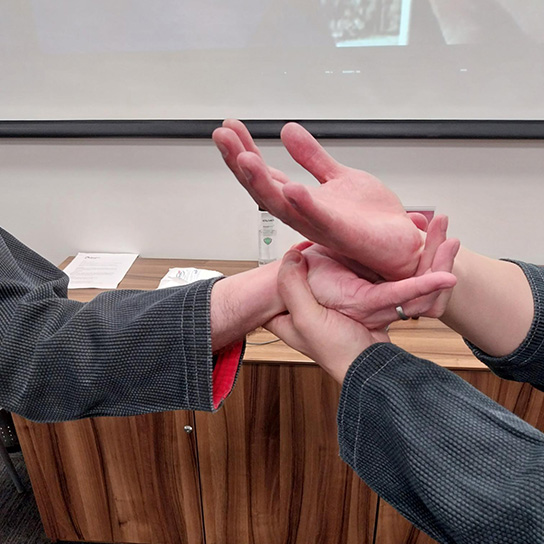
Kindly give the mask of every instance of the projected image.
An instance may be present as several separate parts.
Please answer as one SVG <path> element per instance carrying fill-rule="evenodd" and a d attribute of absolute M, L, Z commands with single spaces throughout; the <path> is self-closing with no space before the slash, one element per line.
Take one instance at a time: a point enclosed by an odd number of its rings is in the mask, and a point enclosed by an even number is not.
<path fill-rule="evenodd" d="M 323 6 L 330 9 L 330 30 L 337 47 L 350 47 L 396 45 L 406 45 L 408 40 L 408 33 L 412 0 L 320 0 Z"/>
<path fill-rule="evenodd" d="M 544 119 L 544 47 L 544 0 L 54 0 L 16 0 L 0 3 L 0 62 L 3 68 L 0 119 L 220 119 L 228 116 L 249 119 Z"/>
<path fill-rule="evenodd" d="M 108 0 L 57 0 L 53 3 L 40 0 L 30 0 L 36 33 L 41 47 L 49 53 L 152 52 L 235 49 L 247 47 L 250 38 L 264 17 L 270 0 L 256 2 L 252 0 L 230 0 L 226 3 L 210 0 L 117 0 L 113 3 Z"/>
<path fill-rule="evenodd" d="M 144 52 L 206 50 L 228 50 L 259 47 L 275 48 L 300 47 L 352 48 L 374 46 L 401 46 L 424 43 L 461 44 L 494 44 L 526 41 L 544 43 L 544 11 L 541 0 L 402 0 L 234 0 L 219 2 L 212 0 L 117 0 L 114 10 L 105 0 L 57 0 L 53 2 L 29 0 L 38 41 L 43 51 L 50 53 Z"/>
<path fill-rule="evenodd" d="M 440 29 L 444 42 L 450 45 L 461 44 L 494 44 L 520 42 L 531 42 L 544 43 L 544 8 L 541 0 L 476 0 L 425 0 L 430 6 L 435 20 Z"/>

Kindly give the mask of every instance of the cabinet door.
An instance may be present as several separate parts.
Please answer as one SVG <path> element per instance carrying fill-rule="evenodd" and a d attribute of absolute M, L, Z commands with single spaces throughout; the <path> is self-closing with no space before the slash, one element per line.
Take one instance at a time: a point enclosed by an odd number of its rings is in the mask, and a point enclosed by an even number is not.
<path fill-rule="evenodd" d="M 377 497 L 339 457 L 336 418 L 340 387 L 319 368 L 312 365 L 249 364 L 243 367 L 237 386 L 220 411 L 215 414 L 196 414 L 206 544 L 229 544 L 237 541 L 246 544 L 301 544 L 372 543 Z"/>
<path fill-rule="evenodd" d="M 200 496 L 194 435 L 185 432 L 184 425 L 195 425 L 193 412 L 170 412 L 126 418 L 97 418 L 57 424 L 36 424 L 16 417 L 16 425 L 23 452 L 46 533 L 51 539 L 114 542 L 177 544 L 199 544 L 203 542 Z"/>
<path fill-rule="evenodd" d="M 532 385 L 503 380 L 487 370 L 474 370 L 472 371 L 457 371 L 456 373 L 485 394 L 537 428 L 544 432 L 544 393 L 534 389 Z M 416 529 L 394 509 L 382 500 L 380 499 L 378 519 L 376 544 L 427 544 L 437 542 Z"/>

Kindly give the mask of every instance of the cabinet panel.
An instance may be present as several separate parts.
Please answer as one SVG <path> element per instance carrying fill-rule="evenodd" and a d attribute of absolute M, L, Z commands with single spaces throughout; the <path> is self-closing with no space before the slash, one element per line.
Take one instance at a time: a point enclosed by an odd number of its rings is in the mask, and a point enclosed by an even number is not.
<path fill-rule="evenodd" d="M 501 379 L 487 370 L 473 370 L 471 371 L 456 371 L 457 374 L 485 394 L 534 426 L 544 432 L 544 393 L 535 389 L 530 385 Z M 437 542 L 418 530 L 389 505 L 380 499 L 376 544 L 429 544 Z"/>
<path fill-rule="evenodd" d="M 200 493 L 194 436 L 184 431 L 184 425 L 194 425 L 193 412 L 170 412 L 126 418 L 97 418 L 57 424 L 36 424 L 17 417 L 17 430 L 45 529 L 50 539 L 157 544 L 199 544 L 203 543 Z"/>
<path fill-rule="evenodd" d="M 364 544 L 372 542 L 377 498 L 341 460 L 338 453 L 336 417 L 340 387 L 320 369 L 314 366 L 278 365 L 244 365 L 237 387 L 221 411 L 215 414 L 196 414 L 202 491 L 204 498 L 204 524 L 207 544 L 223 544 L 238 542 L 259 544 L 348 543 Z"/>
<path fill-rule="evenodd" d="M 458 371 L 457 374 L 488 396 L 511 411 L 515 414 L 540 430 L 544 432 L 544 393 L 534 388 L 529 384 L 504 380 L 500 378 L 488 371 Z"/>

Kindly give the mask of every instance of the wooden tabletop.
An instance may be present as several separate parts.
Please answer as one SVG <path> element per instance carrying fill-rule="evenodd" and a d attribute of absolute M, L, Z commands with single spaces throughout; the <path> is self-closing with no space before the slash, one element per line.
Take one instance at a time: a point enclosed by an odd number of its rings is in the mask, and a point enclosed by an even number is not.
<path fill-rule="evenodd" d="M 421 318 L 417 320 L 401 321 L 393 323 L 390 330 L 390 337 L 393 342 L 416 356 L 430 360 L 449 369 L 462 370 L 479 370 L 488 371 L 487 367 L 474 357 L 460 336 L 436 319 Z M 157 288 L 161 280 L 171 267 L 191 267 L 216 270 L 226 275 L 236 274 L 257 266 L 257 261 L 194 260 L 182 259 L 160 259 L 138 258 L 120 284 L 119 289 L 151 290 Z M 281 363 L 314 364 L 310 359 L 290 348 L 264 329 L 259 329 L 248 335 L 247 339 L 248 343 L 244 359 L 244 363 Z M 69 298 L 83 302 L 87 302 L 104 290 L 98 289 L 69 290 Z M 69 257 L 59 267 L 64 268 L 74 257 Z"/>

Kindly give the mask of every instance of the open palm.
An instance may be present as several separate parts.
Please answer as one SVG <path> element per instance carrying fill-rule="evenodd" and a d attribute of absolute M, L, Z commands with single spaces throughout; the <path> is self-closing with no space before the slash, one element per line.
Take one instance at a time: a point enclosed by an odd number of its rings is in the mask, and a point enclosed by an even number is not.
<path fill-rule="evenodd" d="M 425 265 L 413 277 L 401 280 L 374 283 L 362 278 L 332 258 L 324 246 L 314 245 L 305 248 L 301 243 L 297 248 L 303 250 L 308 269 L 307 280 L 316 299 L 322 306 L 333 309 L 362 324 L 368 329 L 373 330 L 383 328 L 399 318 L 395 307 L 402 305 L 407 315 L 416 316 L 439 317 L 443 312 L 451 291 L 457 280 L 451 273 L 453 262 L 459 246 L 457 239 L 444 239 L 437 245 L 427 243 L 424 257 L 420 263 Z"/>
<path fill-rule="evenodd" d="M 292 182 L 281 172 L 267 166 L 245 126 L 239 121 L 228 120 L 214 132 L 213 138 L 229 167 L 258 204 L 309 239 L 332 249 L 372 270 L 386 279 L 398 279 L 410 277 L 416 272 L 424 243 L 423 235 L 412 219 L 405 211 L 398 197 L 376 178 L 368 173 L 347 167 L 335 161 L 305 129 L 296 123 L 289 123 L 282 129 L 281 138 L 286 148 L 294 160 L 316 177 L 320 184 L 314 188 Z"/>

